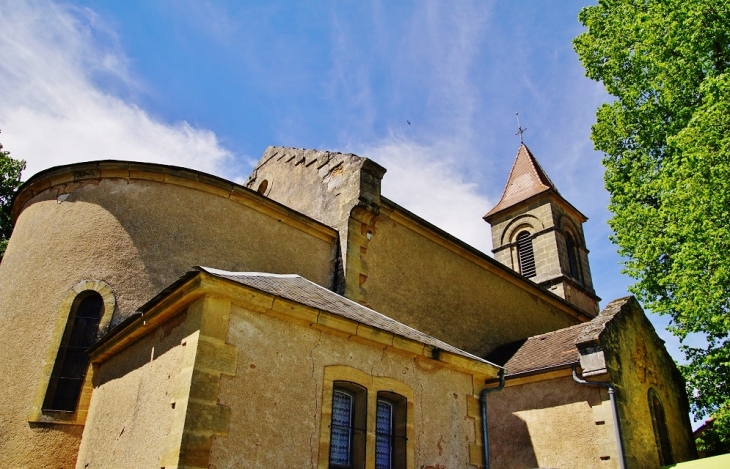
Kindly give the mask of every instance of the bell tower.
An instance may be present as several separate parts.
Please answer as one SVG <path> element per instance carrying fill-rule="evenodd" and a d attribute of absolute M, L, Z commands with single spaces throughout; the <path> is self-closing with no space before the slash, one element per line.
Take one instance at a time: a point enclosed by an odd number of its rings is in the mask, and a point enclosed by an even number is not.
<path fill-rule="evenodd" d="M 556 294 L 592 316 L 599 312 L 598 305 L 600 299 L 596 295 L 593 287 L 582 225 L 588 219 L 558 193 L 557 189 L 528 148 L 523 142 L 519 149 L 502 196 L 498 204 L 483 217 L 491 226 L 495 259 Z"/>

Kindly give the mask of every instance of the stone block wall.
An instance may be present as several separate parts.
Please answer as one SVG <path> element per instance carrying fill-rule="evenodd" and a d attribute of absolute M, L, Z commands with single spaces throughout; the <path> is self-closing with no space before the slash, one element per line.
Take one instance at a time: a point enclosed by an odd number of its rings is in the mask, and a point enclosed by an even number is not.
<path fill-rule="evenodd" d="M 581 221 L 564 209 L 549 192 L 528 202 L 508 209 L 492 220 L 492 231 L 493 251 L 496 260 L 516 271 L 520 272 L 517 244 L 517 235 L 525 230 L 531 234 L 536 271 L 536 275 L 530 279 L 593 315 L 598 313 L 598 300 L 594 293 Z M 578 278 L 571 278 L 566 239 L 567 232 L 572 232 L 579 272 Z"/>
<path fill-rule="evenodd" d="M 636 300 L 632 296 L 612 301 L 600 314 L 612 317 L 600 334 L 600 344 L 604 352 L 608 371 L 615 388 L 627 468 L 637 469 L 660 466 L 657 443 L 649 402 L 650 389 L 658 396 L 664 409 L 672 454 L 675 463 L 697 458 L 689 417 L 689 406 L 683 380 L 674 362 Z"/>

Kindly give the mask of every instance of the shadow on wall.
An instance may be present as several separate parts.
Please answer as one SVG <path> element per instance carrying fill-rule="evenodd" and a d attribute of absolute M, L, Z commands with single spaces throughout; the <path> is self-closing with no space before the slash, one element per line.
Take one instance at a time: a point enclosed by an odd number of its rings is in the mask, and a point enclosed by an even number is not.
<path fill-rule="evenodd" d="M 572 381 L 572 377 L 563 377 L 521 385 L 509 386 L 490 397 L 489 407 L 490 413 L 489 417 L 492 460 L 494 468 L 529 468 L 557 466 L 562 467 L 591 467 L 598 451 L 597 439 L 601 437 L 603 427 L 597 428 L 593 418 L 593 407 L 602 404 L 601 391 L 597 388 L 578 385 Z"/>
<path fill-rule="evenodd" d="M 93 384 L 95 388 L 105 383 L 121 378 L 134 371 L 140 369 L 149 363 L 157 359 L 174 348 L 180 345 L 183 334 L 185 321 L 187 317 L 186 312 L 182 312 L 164 323 L 150 334 L 143 338 L 132 346 L 123 350 L 110 362 L 103 363 L 97 373 L 93 377 Z"/>
<path fill-rule="evenodd" d="M 500 432 L 499 428 L 489 429 L 490 441 L 490 466 L 494 468 L 509 468 L 518 469 L 537 468 L 538 464 L 532 443 L 527 423 L 520 417 L 513 413 L 509 413 L 502 421 L 500 427 L 506 428 L 510 428 L 509 435 Z M 499 446 L 499 452 L 494 451 L 495 446 Z"/>

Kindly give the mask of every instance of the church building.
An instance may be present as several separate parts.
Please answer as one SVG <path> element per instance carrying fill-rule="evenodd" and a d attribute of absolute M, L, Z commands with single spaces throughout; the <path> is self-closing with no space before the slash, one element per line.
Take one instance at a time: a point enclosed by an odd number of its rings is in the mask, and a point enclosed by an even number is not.
<path fill-rule="evenodd" d="M 483 217 L 491 227 L 494 257 L 477 250 L 380 194 L 386 168 L 354 154 L 269 146 L 244 185 L 181 167 L 107 160 L 65 165 L 40 172 L 23 184 L 13 203 L 14 230 L 0 267 L 0 454 L 6 468 L 301 468 L 404 469 L 499 468 L 651 468 L 696 458 L 683 379 L 635 298 L 614 299 L 601 311 L 593 285 L 582 224 L 588 219 L 560 194 L 527 146 L 521 144 L 501 200 Z"/>

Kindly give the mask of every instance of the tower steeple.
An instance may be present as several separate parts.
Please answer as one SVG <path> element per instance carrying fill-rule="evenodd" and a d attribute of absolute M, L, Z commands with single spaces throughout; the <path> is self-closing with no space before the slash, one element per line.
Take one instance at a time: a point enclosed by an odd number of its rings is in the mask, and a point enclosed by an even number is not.
<path fill-rule="evenodd" d="M 594 315 L 598 313 L 598 299 L 593 287 L 582 225 L 588 219 L 561 195 L 527 146 L 521 143 L 501 199 L 483 218 L 492 226 L 493 251 L 495 259 L 562 297 L 587 313 Z"/>

